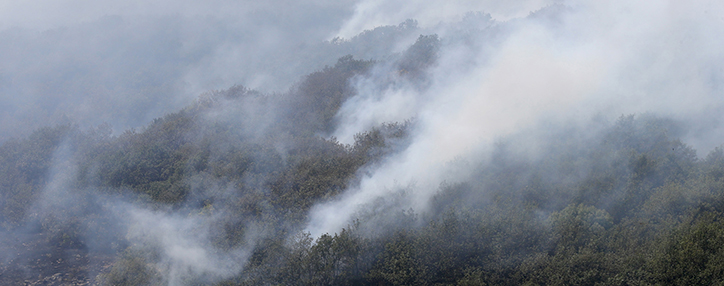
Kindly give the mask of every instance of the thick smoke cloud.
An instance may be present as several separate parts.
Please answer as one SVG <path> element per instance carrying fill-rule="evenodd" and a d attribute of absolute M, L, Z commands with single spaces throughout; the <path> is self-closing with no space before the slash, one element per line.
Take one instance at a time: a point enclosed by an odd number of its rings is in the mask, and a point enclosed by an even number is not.
<path fill-rule="evenodd" d="M 314 234 L 340 231 L 363 206 L 395 193 L 395 186 L 413 184 L 409 207 L 424 211 L 426 202 L 443 182 L 454 182 L 466 179 L 466 172 L 452 171 L 447 163 L 461 159 L 479 163 L 498 139 L 524 131 L 529 133 L 522 149 L 532 153 L 537 144 L 534 128 L 543 123 L 582 125 L 600 115 L 614 118 L 623 114 L 650 113 L 673 117 L 697 130 L 684 137 L 685 141 L 704 153 L 723 142 L 718 122 L 722 119 L 716 110 L 721 108 L 722 35 L 724 24 L 716 15 L 724 11 L 723 5 L 705 1 L 683 4 L 670 1 L 651 1 L 644 3 L 611 2 L 601 3 L 592 1 L 542 7 L 527 17 L 496 21 L 485 29 L 461 35 L 454 24 L 441 24 L 429 29 L 443 37 L 437 65 L 429 69 L 432 85 L 421 91 L 412 86 L 387 88 L 376 86 L 375 76 L 388 74 L 394 71 L 379 72 L 356 82 L 358 96 L 349 100 L 338 115 L 341 123 L 335 135 L 344 142 L 353 134 L 384 120 L 397 121 L 415 117 L 416 123 L 411 144 L 403 151 L 390 157 L 378 168 L 366 174 L 357 187 L 350 190 L 337 201 L 319 205 L 311 214 L 308 230 Z M 364 14 L 378 3 L 372 1 L 357 5 L 356 15 Z M 344 27 L 363 25 L 353 18 Z"/>

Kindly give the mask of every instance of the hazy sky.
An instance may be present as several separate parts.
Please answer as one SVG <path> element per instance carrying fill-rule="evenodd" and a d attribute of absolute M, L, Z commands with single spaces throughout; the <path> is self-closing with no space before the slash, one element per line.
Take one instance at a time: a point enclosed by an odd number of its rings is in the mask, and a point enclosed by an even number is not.
<path fill-rule="evenodd" d="M 422 28 L 435 26 L 441 22 L 459 20 L 467 11 L 483 11 L 501 19 L 524 15 L 549 3 L 542 1 L 487 1 L 427 2 L 414 5 L 403 1 L 226 1 L 108 1 L 48 0 L 44 1 L 0 1 L 0 136 L 0 142 L 12 136 L 20 136 L 49 122 L 59 123 L 72 122 L 87 127 L 109 122 L 116 132 L 145 125 L 150 120 L 189 104 L 203 92 L 226 88 L 238 84 L 268 92 L 283 92 L 303 75 L 334 63 L 337 57 L 353 51 L 330 52 L 320 48 L 319 44 L 336 36 L 350 38 L 362 31 L 384 25 L 396 25 L 408 19 L 416 19 Z"/>
<path fill-rule="evenodd" d="M 177 110 L 189 104 L 202 93 L 214 89 L 223 89 L 239 84 L 267 91 L 284 91 L 303 75 L 335 62 L 337 58 L 310 57 L 314 44 L 320 43 L 334 34 L 353 10 L 352 3 L 343 1 L 279 1 L 273 2 L 241 1 L 1 1 L 0 7 L 0 142 L 11 136 L 20 136 L 49 122 L 57 123 L 74 122 L 86 127 L 106 123 L 111 124 L 116 132 L 143 126 L 152 119 Z"/>

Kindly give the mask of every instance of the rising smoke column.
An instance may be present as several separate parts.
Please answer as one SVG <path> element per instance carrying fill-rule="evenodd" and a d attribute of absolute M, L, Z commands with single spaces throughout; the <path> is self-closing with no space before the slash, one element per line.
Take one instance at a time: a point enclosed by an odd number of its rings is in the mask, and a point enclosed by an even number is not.
<path fill-rule="evenodd" d="M 375 80 L 359 80 L 356 85 L 358 95 L 341 108 L 337 137 L 344 142 L 356 128 L 377 124 L 377 120 L 359 113 L 394 114 L 414 117 L 416 121 L 409 147 L 387 158 L 381 165 L 362 175 L 359 185 L 348 190 L 335 201 L 318 205 L 312 210 L 307 230 L 314 235 L 338 231 L 366 206 L 378 199 L 391 197 L 400 187 L 407 188 L 409 199 L 401 208 L 411 207 L 420 211 L 442 182 L 454 182 L 466 179 L 466 171 L 450 168 L 448 163 L 462 158 L 473 163 L 483 161 L 495 140 L 533 126 L 543 120 L 554 122 L 586 122 L 598 114 L 615 118 L 622 114 L 651 113 L 674 117 L 685 122 L 718 122 L 722 118 L 712 111 L 722 106 L 721 92 L 724 25 L 722 19 L 712 16 L 724 12 L 723 5 L 704 1 L 682 4 L 666 1 L 598 3 L 590 2 L 546 6 L 526 17 L 497 22 L 480 32 L 461 35 L 447 25 L 438 25 L 430 30 L 442 35 L 442 45 L 437 65 L 429 70 L 432 84 L 425 90 L 396 87 L 392 90 L 374 86 Z M 705 151 L 722 141 L 717 124 L 691 126 L 701 131 L 688 138 Z M 394 73 L 389 71 L 371 74 L 373 76 Z M 445 40 L 466 37 L 466 41 Z M 400 110 L 389 109 L 400 106 L 409 108 Z M 534 148 L 535 142 L 528 142 L 530 148 Z"/>

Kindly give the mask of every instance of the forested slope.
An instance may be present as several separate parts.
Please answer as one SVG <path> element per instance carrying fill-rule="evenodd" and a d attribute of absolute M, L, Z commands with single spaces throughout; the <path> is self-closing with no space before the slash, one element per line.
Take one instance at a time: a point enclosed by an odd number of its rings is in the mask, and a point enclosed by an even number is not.
<path fill-rule="evenodd" d="M 380 124 L 356 135 L 352 144 L 343 144 L 331 135 L 338 123 L 340 108 L 357 92 L 352 83 L 372 73 L 381 73 L 379 65 L 390 67 L 381 84 L 392 87 L 405 81 L 422 90 L 429 84 L 427 69 L 437 63 L 440 38 L 428 34 L 404 51 L 381 62 L 342 57 L 333 65 L 306 76 L 286 93 L 265 94 L 239 86 L 203 94 L 193 105 L 155 120 L 144 128 L 114 135 L 109 126 L 85 129 L 69 124 L 36 129 L 29 137 L 8 140 L 0 146 L 0 284 L 203 285 L 707 285 L 724 283 L 724 150 L 718 147 L 701 158 L 679 137 L 687 131 L 675 120 L 652 114 L 623 115 L 552 127 L 540 124 L 537 137 L 526 136 L 528 129 L 500 137 L 484 158 L 462 158 L 446 163 L 469 174 L 462 180 L 442 182 L 423 208 L 409 208 L 402 202 L 417 198 L 418 185 L 386 186 L 394 196 L 381 196 L 357 212 L 342 231 L 315 236 L 305 230 L 314 206 L 342 198 L 375 168 L 412 143 L 410 135 L 419 130 L 415 119 Z"/>

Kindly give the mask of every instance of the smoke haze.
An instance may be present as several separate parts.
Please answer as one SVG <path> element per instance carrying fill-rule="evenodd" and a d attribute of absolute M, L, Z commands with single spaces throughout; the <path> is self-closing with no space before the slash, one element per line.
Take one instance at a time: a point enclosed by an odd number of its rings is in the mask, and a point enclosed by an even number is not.
<path fill-rule="evenodd" d="M 684 3 L 673 1 L 458 1 L 271 1 L 155 1 L 0 1 L 0 143 L 9 150 L 23 150 L 22 138 L 54 146 L 43 149 L 51 159 L 47 162 L 28 156 L 18 170 L 38 162 L 38 178 L 18 188 L 32 190 L 34 195 L 21 198 L 38 211 L 12 212 L 21 221 L 40 221 L 38 228 L 64 239 L 74 235 L 86 237 L 88 248 L 121 255 L 113 268 L 87 270 L 89 277 L 115 277 L 117 269 L 141 269 L 144 283 L 174 285 L 214 283 L 240 274 L 251 261 L 261 261 L 287 250 L 330 234 L 341 234 L 363 218 L 361 229 L 406 223 L 408 209 L 424 215 L 441 190 L 475 181 L 505 143 L 513 155 L 533 161 L 598 139 L 612 120 L 630 114 L 667 118 L 673 122 L 670 132 L 704 155 L 724 142 L 721 110 L 724 102 L 724 3 L 703 0 Z M 33 236 L 32 225 L 15 232 L 4 225 L 0 240 L 9 249 L 13 237 Z M 60 125 L 64 135 L 48 139 L 33 137 L 32 131 L 47 125 Z M 360 148 L 376 129 L 386 141 L 383 151 Z M 80 215 L 98 219 L 96 224 L 69 235 Z M 594 167 L 585 165 L 570 180 L 577 180 Z M 285 236 L 286 245 L 270 243 L 274 236 Z M 339 103 L 321 96 L 327 92 L 338 97 Z M 402 139 L 394 137 L 395 127 L 405 131 Z M 344 88 L 335 89 L 334 80 L 344 81 Z M 272 250 L 259 254 L 260 244 Z M 1 195 L 3 206 L 11 195 Z M 265 275 L 262 267 L 252 277 Z M 143 183 L 128 183 L 127 176 Z M 12 261 L 9 253 L 0 259 Z"/>
<path fill-rule="evenodd" d="M 28 131 L 50 122 L 72 122 L 87 127 L 108 123 L 118 132 L 131 128 L 139 128 L 151 120 L 189 104 L 203 92 L 239 84 L 271 92 L 284 91 L 304 74 L 309 73 L 335 61 L 350 51 L 323 52 L 318 50 L 327 46 L 323 43 L 338 27 L 351 10 L 348 2 L 278 2 L 220 1 L 199 3 L 154 1 L 148 2 L 20 1 L 3 1 L 0 11 L 0 97 L 2 101 L 0 141 L 11 137 L 28 135 Z"/>

